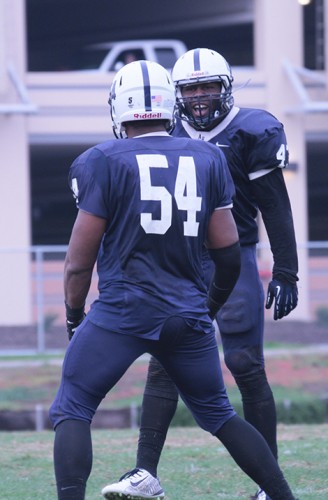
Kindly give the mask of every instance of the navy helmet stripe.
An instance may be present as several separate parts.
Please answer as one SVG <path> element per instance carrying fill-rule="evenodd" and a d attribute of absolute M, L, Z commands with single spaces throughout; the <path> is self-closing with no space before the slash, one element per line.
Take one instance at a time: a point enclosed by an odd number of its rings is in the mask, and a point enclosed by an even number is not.
<path fill-rule="evenodd" d="M 194 52 L 194 70 L 196 71 L 200 71 L 200 49 L 195 49 Z"/>
<path fill-rule="evenodd" d="M 147 111 L 152 111 L 151 94 L 150 82 L 148 69 L 147 64 L 145 61 L 141 61 L 141 67 L 143 79 L 144 87 L 145 107 L 146 112 Z"/>
<path fill-rule="evenodd" d="M 116 79 L 113 83 L 111 91 L 111 94 L 110 99 L 115 100 L 116 98 Z"/>

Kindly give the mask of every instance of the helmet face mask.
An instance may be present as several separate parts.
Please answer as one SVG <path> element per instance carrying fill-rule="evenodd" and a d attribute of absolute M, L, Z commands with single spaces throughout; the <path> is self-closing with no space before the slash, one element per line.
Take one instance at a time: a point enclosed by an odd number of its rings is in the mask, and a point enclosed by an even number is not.
<path fill-rule="evenodd" d="M 178 59 L 172 71 L 172 77 L 177 89 L 177 115 L 183 120 L 187 121 L 191 126 L 197 130 L 210 130 L 223 120 L 233 107 L 234 100 L 232 94 L 232 86 L 233 78 L 230 67 L 226 60 L 218 53 L 209 49 L 202 48 L 189 51 Z M 202 102 L 207 102 L 207 113 L 195 113 L 195 107 L 199 109 Z M 204 87 L 200 92 L 196 92 L 192 95 L 186 91 L 190 86 L 197 87 Z M 218 84 L 219 92 L 212 89 L 206 92 L 206 85 L 210 88 L 213 83 Z"/>
<path fill-rule="evenodd" d="M 174 85 L 166 69 L 154 62 L 146 61 L 135 61 L 122 67 L 115 76 L 110 91 L 109 102 L 114 134 L 118 138 L 123 138 L 125 130 L 125 122 L 136 122 L 154 120 L 164 120 L 168 130 L 172 128 L 174 121 L 175 95 L 176 93 Z"/>
<path fill-rule="evenodd" d="M 220 122 L 232 108 L 226 106 L 226 95 L 223 93 L 204 93 L 201 95 L 183 97 L 177 97 L 177 108 L 180 118 L 186 121 L 198 130 L 210 130 Z M 206 112 L 196 114 L 194 110 L 196 108 L 200 109 L 205 101 L 208 103 Z M 183 86 L 181 91 L 183 94 Z"/>

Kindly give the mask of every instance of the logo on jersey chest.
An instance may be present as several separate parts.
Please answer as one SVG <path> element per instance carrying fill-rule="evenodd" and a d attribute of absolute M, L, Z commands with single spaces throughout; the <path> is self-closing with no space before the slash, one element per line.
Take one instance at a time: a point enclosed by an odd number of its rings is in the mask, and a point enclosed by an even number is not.
<path fill-rule="evenodd" d="M 209 141 L 210 139 L 210 137 L 206 136 L 201 132 L 199 132 L 198 139 L 198 140 Z M 216 143 L 215 141 L 215 145 L 220 148 L 228 148 L 231 146 L 227 144 L 221 144 L 221 143 L 217 141 Z"/>

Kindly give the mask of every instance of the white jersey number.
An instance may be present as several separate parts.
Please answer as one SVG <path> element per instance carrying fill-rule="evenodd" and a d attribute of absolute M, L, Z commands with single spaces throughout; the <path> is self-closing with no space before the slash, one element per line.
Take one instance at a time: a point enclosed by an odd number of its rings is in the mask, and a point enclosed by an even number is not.
<path fill-rule="evenodd" d="M 165 234 L 172 224 L 172 197 L 168 190 L 163 186 L 152 186 L 151 181 L 150 168 L 168 168 L 167 158 L 162 155 L 145 154 L 136 156 L 138 164 L 140 176 L 140 186 L 141 200 L 156 201 L 160 201 L 161 205 L 161 219 L 153 219 L 152 213 L 146 212 L 141 214 L 141 225 L 146 233 L 159 234 Z M 196 214 L 201 208 L 202 198 L 197 196 L 197 192 L 196 171 L 193 157 L 180 157 L 175 185 L 174 196 L 178 209 L 187 212 L 186 222 L 184 220 L 184 236 L 197 236 L 199 224 L 196 220 Z"/>
<path fill-rule="evenodd" d="M 288 162 L 288 146 L 282 143 L 279 149 L 276 154 L 276 155 L 277 160 L 280 160 L 280 164 L 278 166 L 282 168 L 286 167 L 286 166 Z"/>

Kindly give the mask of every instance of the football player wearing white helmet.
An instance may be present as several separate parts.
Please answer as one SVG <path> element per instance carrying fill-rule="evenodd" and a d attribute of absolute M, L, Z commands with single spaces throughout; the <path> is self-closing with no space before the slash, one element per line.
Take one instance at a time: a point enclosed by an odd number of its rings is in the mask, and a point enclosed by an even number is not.
<path fill-rule="evenodd" d="M 222 121 L 225 116 L 231 111 L 234 101 L 232 94 L 232 86 L 233 78 L 230 67 L 226 60 L 217 52 L 206 49 L 199 49 L 190 51 L 183 55 L 176 63 L 172 72 L 172 77 L 175 83 L 177 90 L 177 98 L 178 114 L 180 118 L 186 121 L 197 130 L 211 130 Z"/>
<path fill-rule="evenodd" d="M 171 135 L 190 138 L 211 143 L 224 153 L 236 188 L 236 194 L 232 211 L 237 225 L 241 247 L 241 273 L 232 293 L 216 316 L 221 338 L 226 364 L 234 377 L 241 394 L 245 419 L 251 423 L 265 438 L 275 458 L 278 458 L 276 429 L 277 425 L 275 402 L 266 376 L 263 350 L 264 328 L 264 302 L 269 309 L 274 303 L 274 321 L 288 315 L 297 305 L 298 299 L 297 280 L 298 260 L 291 207 L 282 171 L 288 165 L 288 148 L 283 125 L 271 114 L 264 110 L 240 108 L 234 105 L 233 90 L 233 76 L 229 64 L 221 54 L 206 48 L 198 48 L 187 52 L 178 59 L 171 73 L 177 90 L 176 125 Z M 169 425 L 175 412 L 178 399 L 178 391 L 157 360 L 151 357 L 142 408 L 136 467 L 144 469 L 156 477 L 157 468 Z M 274 264 L 265 302 L 263 289 L 257 265 L 256 246 L 258 239 L 257 215 L 261 212 L 270 242 Z M 208 284 L 214 268 L 205 249 L 203 259 L 203 265 Z M 273 497 L 268 488 L 265 492 L 260 488 L 254 498 L 265 500 Z"/>
<path fill-rule="evenodd" d="M 146 120 L 149 127 L 149 120 L 156 120 L 164 121 L 166 130 L 171 131 L 174 121 L 175 93 L 175 88 L 171 78 L 167 71 L 158 64 L 149 62 L 140 64 L 138 60 L 125 66 L 116 74 L 112 84 L 109 98 L 110 112 L 113 124 L 114 135 L 118 138 L 126 137 L 125 123 L 138 122 Z"/>
<path fill-rule="evenodd" d="M 69 181 L 79 209 L 72 231 L 64 266 L 64 291 L 70 341 L 64 360 L 61 383 L 49 413 L 55 431 L 54 460 L 58 500 L 84 500 L 87 481 L 92 469 L 92 443 L 90 426 L 99 404 L 137 358 L 147 352 L 157 359 L 170 376 L 199 425 L 221 441 L 244 472 L 263 487 L 268 487 L 273 499 L 294 500 L 293 495 L 275 459 L 262 436 L 249 424 L 238 416 L 229 402 L 223 381 L 212 319 L 228 298 L 238 278 L 240 267 L 240 248 L 237 228 L 231 212 L 234 187 L 223 153 L 217 147 L 202 141 L 170 136 L 166 129 L 172 123 L 175 100 L 174 86 L 163 67 L 147 61 L 137 61 L 121 69 L 114 79 L 110 95 L 111 112 L 118 135 L 124 130 L 128 140 L 111 140 L 87 150 L 74 161 L 69 171 Z M 105 487 L 101 493 L 108 498 L 129 497 L 136 487 L 142 490 L 141 498 L 164 498 L 164 493 L 158 480 L 145 471 L 137 470 L 119 483 L 119 490 Z M 97 265 L 99 294 L 85 317 L 84 307 L 96 261 Z M 213 262 L 214 274 L 209 289 L 204 283 L 202 262 L 204 245 Z"/>

